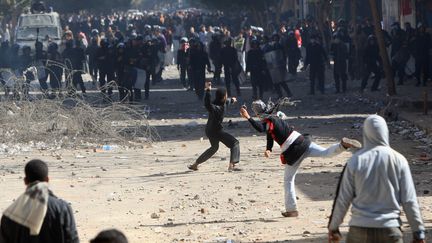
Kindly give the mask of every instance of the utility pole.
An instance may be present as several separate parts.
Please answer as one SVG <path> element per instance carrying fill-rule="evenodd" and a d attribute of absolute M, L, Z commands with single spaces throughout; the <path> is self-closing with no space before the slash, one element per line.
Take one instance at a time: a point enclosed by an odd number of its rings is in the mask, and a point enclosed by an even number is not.
<path fill-rule="evenodd" d="M 384 69 L 386 77 L 387 82 L 388 94 L 389 95 L 391 96 L 396 95 L 396 90 L 394 81 L 394 77 L 392 69 L 385 44 L 384 39 L 383 31 L 381 25 L 380 17 L 378 11 L 376 0 L 369 0 L 371 11 L 373 18 L 374 25 L 375 31 L 375 35 L 376 35 L 380 51 L 380 55 L 383 62 Z"/>

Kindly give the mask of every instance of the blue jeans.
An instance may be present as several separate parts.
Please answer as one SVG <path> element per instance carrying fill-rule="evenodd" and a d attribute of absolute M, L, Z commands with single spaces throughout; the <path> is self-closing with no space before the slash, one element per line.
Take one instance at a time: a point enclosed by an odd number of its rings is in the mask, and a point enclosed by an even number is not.
<path fill-rule="evenodd" d="M 368 228 L 351 226 L 348 233 L 346 243 L 403 243 L 403 234 L 400 228 Z"/>
<path fill-rule="evenodd" d="M 325 148 L 312 142 L 308 149 L 300 159 L 296 163 L 291 166 L 289 165 L 285 165 L 284 180 L 285 202 L 285 208 L 287 212 L 293 211 L 297 211 L 295 185 L 294 183 L 296 174 L 301 163 L 305 158 L 310 157 L 331 157 L 341 153 L 345 150 L 339 143 L 333 145 L 328 148 Z"/>

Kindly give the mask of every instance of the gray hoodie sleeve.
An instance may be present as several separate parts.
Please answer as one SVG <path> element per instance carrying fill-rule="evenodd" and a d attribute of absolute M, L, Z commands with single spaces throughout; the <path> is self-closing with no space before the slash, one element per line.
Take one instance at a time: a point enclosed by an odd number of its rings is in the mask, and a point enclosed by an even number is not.
<path fill-rule="evenodd" d="M 413 232 L 419 231 L 420 230 L 424 231 L 425 229 L 422 219 L 417 199 L 416 192 L 410 169 L 408 163 L 404 158 L 405 162 L 406 163 L 402 163 L 401 170 L 401 176 L 400 180 L 401 192 L 400 199 L 401 197 L 401 203 L 406 214 L 406 216 Z"/>
<path fill-rule="evenodd" d="M 343 220 L 354 197 L 354 175 L 352 170 L 349 166 L 349 161 L 344 169 L 341 181 L 339 183 L 338 188 L 336 193 L 336 197 L 334 201 L 332 213 L 330 219 L 328 228 L 333 231 L 338 229 Z"/>

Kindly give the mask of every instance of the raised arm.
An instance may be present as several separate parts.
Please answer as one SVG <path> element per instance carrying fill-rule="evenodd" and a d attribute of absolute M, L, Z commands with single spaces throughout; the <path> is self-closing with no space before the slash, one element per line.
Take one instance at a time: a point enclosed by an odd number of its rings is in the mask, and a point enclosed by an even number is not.
<path fill-rule="evenodd" d="M 257 122 L 253 119 L 251 117 L 246 109 L 246 107 L 244 106 L 240 109 L 240 113 L 243 118 L 247 119 L 254 128 L 259 132 L 266 132 L 266 127 L 265 123 L 261 123 Z"/>
<path fill-rule="evenodd" d="M 211 104 L 211 93 L 210 88 L 206 89 L 204 99 L 204 105 L 206 109 L 210 112 L 213 112 L 214 110 L 213 104 Z"/>

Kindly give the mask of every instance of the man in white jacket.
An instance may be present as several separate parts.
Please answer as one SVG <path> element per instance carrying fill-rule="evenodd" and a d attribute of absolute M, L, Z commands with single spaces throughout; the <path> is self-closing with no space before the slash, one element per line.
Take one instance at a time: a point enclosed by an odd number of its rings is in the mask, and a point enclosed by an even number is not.
<path fill-rule="evenodd" d="M 403 243 L 403 235 L 400 228 L 402 223 L 400 217 L 402 206 L 412 230 L 415 243 L 425 243 L 425 229 L 423 224 L 412 177 L 408 163 L 405 157 L 391 148 L 389 144 L 389 133 L 387 125 L 384 119 L 377 115 L 372 115 L 365 120 L 363 128 L 363 148 L 359 151 L 349 160 L 342 173 L 342 177 L 338 186 L 333 208 L 328 227 L 329 233 L 329 242 L 338 242 L 341 238 L 339 227 L 351 203 L 352 205 L 352 214 L 349 224 L 350 228 L 347 237 L 346 243 L 375 243 L 388 242 Z"/>

